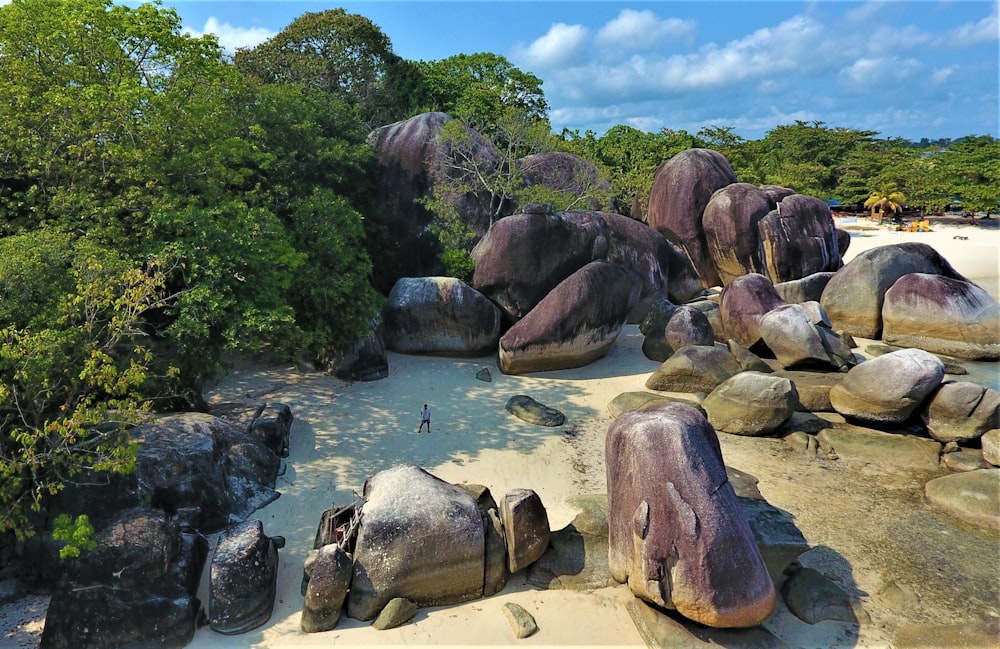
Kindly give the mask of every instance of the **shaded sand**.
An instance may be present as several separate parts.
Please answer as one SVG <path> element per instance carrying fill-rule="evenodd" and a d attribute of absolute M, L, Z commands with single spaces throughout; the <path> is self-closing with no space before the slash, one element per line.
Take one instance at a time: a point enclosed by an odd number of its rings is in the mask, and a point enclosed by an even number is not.
<path fill-rule="evenodd" d="M 523 572 L 511 577 L 506 589 L 493 597 L 457 605 L 420 610 L 412 623 L 384 632 L 344 616 L 335 630 L 317 634 L 300 633 L 302 563 L 312 543 L 321 512 L 332 503 L 345 504 L 371 474 L 400 462 L 416 463 L 446 481 L 485 484 L 498 498 L 511 488 L 535 489 L 547 509 L 552 529 L 562 528 L 573 516 L 563 502 L 572 494 L 605 493 L 604 434 L 611 420 L 606 405 L 621 392 L 644 389 L 645 380 L 658 364 L 643 357 L 637 327 L 629 325 L 606 357 L 584 368 L 516 377 L 500 374 L 492 357 L 462 360 L 389 354 L 390 376 L 384 381 L 350 384 L 296 367 L 240 367 L 224 378 L 205 396 L 213 403 L 253 397 L 290 404 L 295 416 L 286 473 L 276 483 L 282 497 L 257 513 L 267 534 L 284 536 L 274 614 L 263 627 L 242 635 L 224 636 L 203 627 L 189 646 L 193 648 L 407 645 L 493 646 L 645 646 L 624 605 L 631 598 L 624 586 L 587 592 L 541 591 L 526 584 Z M 782 604 L 764 626 L 793 647 L 889 647 L 896 629 L 905 623 L 944 624 L 1000 616 L 1000 540 L 944 522 L 923 504 L 923 483 L 942 472 L 922 474 L 870 464 L 810 457 L 791 450 L 782 440 L 746 438 L 722 434 L 720 440 L 727 465 L 757 476 L 761 493 L 773 505 L 791 513 L 812 548 L 801 562 L 826 574 L 864 605 L 874 622 L 861 627 L 835 621 L 809 625 L 792 616 Z M 937 248 L 963 273 L 997 296 L 998 230 L 941 227 L 930 233 L 897 233 L 871 227 L 855 235 L 847 259 L 870 246 L 919 239 Z M 508 397 L 524 393 L 565 413 L 566 424 L 557 428 L 536 427 L 519 420 L 503 409 Z M 37 641 L 38 614 L 11 604 L 0 608 L 0 644 Z M 535 617 L 540 631 L 527 639 L 516 640 L 501 611 L 505 602 L 517 602 Z M 431 404 L 432 434 L 416 434 L 422 403 Z M 980 364 L 973 369 L 995 379 L 997 364 Z M 489 367 L 493 382 L 476 380 L 477 370 Z M 208 566 L 199 593 L 207 608 Z"/>

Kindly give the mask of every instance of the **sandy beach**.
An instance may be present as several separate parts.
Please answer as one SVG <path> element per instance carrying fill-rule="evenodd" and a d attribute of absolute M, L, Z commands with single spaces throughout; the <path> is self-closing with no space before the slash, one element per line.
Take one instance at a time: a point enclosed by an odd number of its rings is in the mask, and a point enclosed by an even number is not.
<path fill-rule="evenodd" d="M 334 630 L 313 635 L 300 632 L 302 566 L 323 509 L 350 501 L 368 476 L 398 463 L 416 463 L 446 481 L 485 484 L 498 498 L 512 488 L 531 488 L 542 498 L 553 530 L 566 526 L 574 513 L 564 504 L 567 496 L 605 492 L 604 436 L 611 419 L 606 406 L 618 393 L 639 390 L 658 364 L 643 357 L 638 327 L 629 325 L 605 358 L 579 369 L 520 376 L 501 375 L 493 358 L 455 359 L 389 354 L 389 377 L 382 381 L 352 384 L 297 367 L 239 367 L 220 380 L 206 396 L 211 403 L 257 398 L 289 404 L 295 416 L 286 473 L 277 480 L 281 498 L 256 513 L 267 534 L 284 536 L 274 612 L 266 625 L 243 635 L 225 636 L 201 627 L 189 648 L 409 645 L 490 646 L 645 646 L 624 605 L 632 596 L 622 587 L 585 592 L 538 590 L 526 583 L 524 572 L 512 575 L 507 588 L 495 596 L 458 605 L 423 609 L 405 626 L 383 632 L 344 616 Z M 1000 541 L 944 525 L 923 504 L 923 476 L 878 466 L 852 464 L 799 454 L 778 438 L 747 438 L 721 434 L 720 439 L 726 464 L 758 477 L 760 491 L 771 504 L 789 512 L 812 547 L 800 560 L 830 577 L 863 604 L 873 623 L 859 627 L 833 621 L 808 626 L 781 605 L 764 626 L 791 647 L 889 647 L 896 630 L 905 623 L 940 624 L 1000 617 L 1000 601 L 988 601 L 1000 580 Z M 867 248 L 905 241 L 922 241 L 936 248 L 958 271 L 1000 297 L 1000 230 L 994 227 L 940 224 L 928 233 L 893 232 L 862 219 L 854 229 L 847 261 Z M 0 607 L 0 645 L 34 647 L 42 621 L 13 604 Z M 503 409 L 509 397 L 523 393 L 564 412 L 567 424 L 557 428 L 532 427 Z M 540 631 L 517 641 L 500 609 L 507 602 L 517 602 L 535 617 Z M 997 363 L 968 363 L 971 379 L 997 389 L 1000 379 Z M 423 403 L 433 411 L 431 435 L 416 433 Z M 490 368 L 491 383 L 474 378 L 481 368 Z M 200 597 L 208 603 L 207 565 Z"/>

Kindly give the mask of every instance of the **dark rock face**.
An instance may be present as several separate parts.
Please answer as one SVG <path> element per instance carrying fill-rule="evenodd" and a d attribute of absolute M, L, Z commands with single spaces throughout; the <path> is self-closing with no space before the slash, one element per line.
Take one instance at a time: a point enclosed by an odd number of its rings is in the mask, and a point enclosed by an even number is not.
<path fill-rule="evenodd" d="M 272 538 L 265 535 L 260 520 L 249 520 L 234 526 L 220 539 L 212 559 L 210 578 L 209 622 L 212 629 L 223 634 L 238 634 L 246 632 L 265 624 L 272 614 L 275 595 L 278 565 L 278 548 L 284 544 L 280 537 Z"/>
<path fill-rule="evenodd" d="M 546 152 L 522 157 L 515 162 L 522 175 L 527 186 L 536 185 L 560 191 L 569 191 L 581 196 L 595 190 L 610 193 L 610 180 L 602 177 L 600 171 L 592 162 L 585 160 L 574 154 L 566 152 Z M 613 205 L 599 202 L 595 197 L 589 197 L 584 204 L 592 210 L 612 211 Z"/>
<path fill-rule="evenodd" d="M 561 426 L 565 421 L 565 415 L 558 410 L 545 405 L 526 395 L 515 395 L 508 400 L 505 409 L 519 418 L 531 424 L 552 427 Z"/>
<path fill-rule="evenodd" d="M 775 283 L 799 279 L 818 272 L 837 271 L 843 264 L 834 230 L 834 224 L 828 205 L 818 198 L 796 194 L 780 200 L 776 209 L 761 219 L 758 225 L 765 272 Z"/>
<path fill-rule="evenodd" d="M 486 296 L 501 309 L 511 322 L 521 319 L 561 282 L 585 265 L 606 255 L 608 248 L 607 228 L 604 221 L 590 217 L 585 220 L 571 218 L 561 214 L 514 214 L 497 221 L 475 247 L 471 254 L 475 264 L 472 286 Z"/>
<path fill-rule="evenodd" d="M 381 323 L 376 323 L 366 336 L 342 348 L 323 351 L 316 359 L 315 364 L 318 369 L 345 381 L 376 381 L 388 377 L 388 362 Z"/>
<path fill-rule="evenodd" d="M 506 374 L 515 374 L 580 367 L 606 355 L 620 333 L 639 294 L 639 283 L 634 274 L 616 265 L 599 261 L 588 264 L 558 285 L 529 313 L 514 325 L 500 338 L 498 360 L 499 369 Z"/>
<path fill-rule="evenodd" d="M 852 368 L 841 381 L 830 389 L 830 398 L 834 409 L 845 417 L 863 422 L 879 424 L 899 424 L 905 421 L 941 383 L 944 377 L 944 367 L 942 362 L 930 353 L 917 349 L 905 349 L 871 359 Z"/>
<path fill-rule="evenodd" d="M 783 598 L 791 611 L 800 619 L 810 625 L 827 620 L 834 620 L 856 624 L 870 624 L 870 617 L 860 604 L 852 599 L 841 587 L 818 571 L 810 568 L 800 568 L 791 574 L 782 586 Z"/>
<path fill-rule="evenodd" d="M 691 260 L 682 246 L 667 239 L 669 251 L 668 258 L 668 277 L 667 298 L 676 303 L 684 303 L 703 291 L 704 287 L 701 279 Z"/>
<path fill-rule="evenodd" d="M 879 340 L 882 334 L 882 312 L 885 293 L 902 276 L 912 273 L 927 273 L 965 281 L 937 251 L 925 244 L 917 242 L 907 242 L 879 247 L 864 251 L 835 273 L 824 290 L 820 302 L 827 313 L 835 330 L 844 331 L 854 336 Z"/>
<path fill-rule="evenodd" d="M 650 193 L 647 219 L 650 226 L 684 249 L 705 288 L 720 285 L 721 281 L 711 257 L 702 224 L 703 213 L 714 192 L 738 180 L 724 156 L 717 152 L 705 149 L 690 149 L 679 153 L 665 163 L 657 170 Z"/>
<path fill-rule="evenodd" d="M 486 355 L 495 350 L 500 336 L 501 316 L 499 309 L 481 294 L 456 278 L 444 277 L 422 277 L 418 278 L 401 278 L 394 286 L 383 309 L 386 344 L 390 350 L 401 353 L 475 357 Z"/>
<path fill-rule="evenodd" d="M 485 532 L 480 512 L 474 499 L 467 491 L 442 481 L 415 465 L 398 465 L 371 476 L 365 483 L 363 515 L 356 543 L 354 573 L 348 598 L 348 616 L 361 620 L 373 620 L 392 598 L 405 597 L 421 607 L 452 604 L 482 597 L 484 585 Z"/>
<path fill-rule="evenodd" d="M 674 609 L 691 620 L 713 627 L 746 627 L 758 625 L 773 611 L 776 596 L 774 587 L 728 478 L 715 432 L 702 414 L 689 406 L 673 404 L 624 413 L 610 425 L 606 439 L 609 527 L 609 568 L 614 579 L 627 585 L 636 596 L 659 606 Z"/>
<path fill-rule="evenodd" d="M 772 310 L 785 304 L 775 289 L 770 279 L 760 274 L 748 274 L 729 283 L 722 291 L 720 302 L 720 313 L 724 329 L 729 337 L 741 345 L 752 350 L 761 340 L 759 325 L 760 318 Z"/>
<path fill-rule="evenodd" d="M 499 514 L 505 533 L 509 572 L 514 573 L 530 565 L 542 556 L 548 547 L 551 533 L 547 513 L 537 493 L 529 489 L 515 489 L 506 493 L 500 504 Z"/>
<path fill-rule="evenodd" d="M 162 511 L 139 507 L 121 512 L 112 522 L 95 534 L 96 549 L 85 553 L 68 564 L 68 571 L 71 582 L 79 585 L 100 584 L 112 584 L 121 588 L 132 589 L 141 587 L 166 575 L 179 550 L 180 534 L 175 523 Z"/>
<path fill-rule="evenodd" d="M 851 237 L 848 231 L 840 229 L 835 229 L 835 234 L 839 253 L 842 258 L 848 250 L 851 242 Z"/>
<path fill-rule="evenodd" d="M 758 187 L 745 183 L 734 183 L 720 189 L 713 194 L 705 209 L 702 221 L 705 234 L 707 249 L 713 260 L 722 283 L 727 284 L 736 278 L 749 273 L 765 273 L 761 255 L 761 244 L 758 224 L 772 209 L 767 195 Z"/>
<path fill-rule="evenodd" d="M 944 354 L 964 359 L 993 360 L 1000 358 L 1000 304 L 983 289 L 973 283 L 936 274 L 914 273 L 900 277 L 885 293 L 882 311 L 883 326 L 882 339 L 888 344 L 906 347 L 917 347 L 933 353 Z"/>

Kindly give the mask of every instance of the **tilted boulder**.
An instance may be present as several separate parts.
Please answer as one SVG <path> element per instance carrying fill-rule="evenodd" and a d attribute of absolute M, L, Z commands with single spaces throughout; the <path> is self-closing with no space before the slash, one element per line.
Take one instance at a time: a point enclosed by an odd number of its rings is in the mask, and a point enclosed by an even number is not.
<path fill-rule="evenodd" d="M 1000 422 L 1000 395 L 997 391 L 978 384 L 966 381 L 949 381 L 941 384 L 938 388 L 926 401 L 920 412 L 923 421 L 931 437 L 942 442 L 967 442 L 981 438 L 986 432 L 997 427 Z"/>
<path fill-rule="evenodd" d="M 275 599 L 278 565 L 278 549 L 284 546 L 284 539 L 280 537 L 269 537 L 264 532 L 262 523 L 258 520 L 250 520 L 238 524 L 225 533 L 216 547 L 211 564 L 209 592 L 209 624 L 214 631 L 228 635 L 245 633 L 266 623 L 271 616 Z"/>
<path fill-rule="evenodd" d="M 414 465 L 403 464 L 377 473 L 366 480 L 363 492 L 365 500 L 355 548 L 354 572 L 348 599 L 348 616 L 360 620 L 373 620 L 388 602 L 397 597 L 403 597 L 422 607 L 453 604 L 482 597 L 484 584 L 485 531 L 477 503 L 467 491 L 443 481 Z"/>
<path fill-rule="evenodd" d="M 803 304 L 787 304 L 776 307 L 758 319 L 758 329 L 761 340 L 785 369 L 806 367 L 846 371 L 855 364 L 853 353 L 833 331 L 821 324 L 817 325 Z"/>
<path fill-rule="evenodd" d="M 548 547 L 551 533 L 547 513 L 537 493 L 529 489 L 516 489 L 507 492 L 501 502 L 499 512 L 506 539 L 509 572 L 514 573 L 528 566 L 541 557 Z"/>
<path fill-rule="evenodd" d="M 634 274 L 616 265 L 599 261 L 588 264 L 559 284 L 529 313 L 515 324 L 500 338 L 498 360 L 499 369 L 506 374 L 516 374 L 581 367 L 607 354 L 622 330 L 639 294 L 639 283 Z"/>
<path fill-rule="evenodd" d="M 650 192 L 647 219 L 649 225 L 683 248 L 705 288 L 722 284 L 710 252 L 703 227 L 703 214 L 713 194 L 718 190 L 737 181 L 735 174 L 725 157 L 716 151 L 695 148 L 683 151 L 675 155 L 657 169 Z"/>
<path fill-rule="evenodd" d="M 700 392 L 709 393 L 725 380 L 743 370 L 727 350 L 715 347 L 689 345 L 677 351 L 657 368 L 646 380 L 645 387 L 654 390 L 669 392 Z"/>
<path fill-rule="evenodd" d="M 708 419 L 716 431 L 739 435 L 756 436 L 766 435 L 778 429 L 795 411 L 798 404 L 798 395 L 794 385 L 789 379 L 769 374 L 744 371 L 726 380 L 708 395 L 702 403 Z"/>
<path fill-rule="evenodd" d="M 829 207 L 824 201 L 814 197 L 795 194 L 781 199 L 776 209 L 762 218 L 758 225 L 765 274 L 775 283 L 799 279 L 815 273 L 838 270 L 843 264 Z"/>
<path fill-rule="evenodd" d="M 671 404 L 622 414 L 610 425 L 606 438 L 606 458 L 609 522 L 609 571 L 618 582 L 627 583 L 632 593 L 643 600 L 671 609 L 692 620 L 712 627 L 746 627 L 758 625 L 773 611 L 776 599 L 774 586 L 726 473 L 716 433 L 702 414 L 687 405 Z"/>
<path fill-rule="evenodd" d="M 826 286 L 835 273 L 829 271 L 814 273 L 802 278 L 788 281 L 774 283 L 774 287 L 780 298 L 787 303 L 792 304 L 814 301 L 819 302 Z"/>
<path fill-rule="evenodd" d="M 941 361 L 930 353 L 916 349 L 905 349 L 868 360 L 852 368 L 841 381 L 831 388 L 830 397 L 833 408 L 842 415 L 851 419 L 874 424 L 899 424 L 909 418 L 941 383 L 944 377 L 944 367 Z"/>
<path fill-rule="evenodd" d="M 576 219 L 560 213 L 529 213 L 512 215 L 495 222 L 474 248 L 471 255 L 475 263 L 472 286 L 497 305 L 511 322 L 519 321 L 561 282 L 587 264 L 606 255 L 608 248 L 607 228 L 602 218 Z"/>
<path fill-rule="evenodd" d="M 690 306 L 679 306 L 668 321 L 664 331 L 665 338 L 671 349 L 677 350 L 687 345 L 713 346 L 715 341 L 715 333 L 707 317 L 704 313 Z"/>
<path fill-rule="evenodd" d="M 885 293 L 902 276 L 912 273 L 929 273 L 965 281 L 934 248 L 919 242 L 905 242 L 870 249 L 860 253 L 835 273 L 825 287 L 820 301 L 836 331 L 845 331 L 853 336 L 879 340 L 882 334 L 882 312 Z"/>
<path fill-rule="evenodd" d="M 502 522 L 498 506 L 488 488 L 482 485 L 468 484 L 458 484 L 457 486 L 471 494 L 476 502 L 482 519 L 485 532 L 485 563 L 483 597 L 487 597 L 499 592 L 506 586 L 508 573 L 507 548 L 504 526 Z"/>
<path fill-rule="evenodd" d="M 702 221 L 706 240 L 707 249 L 714 263 L 722 283 L 726 284 L 738 277 L 751 273 L 764 273 L 758 224 L 772 209 L 767 195 L 758 187 L 745 183 L 733 183 L 714 192 L 705 208 Z"/>
<path fill-rule="evenodd" d="M 784 199 L 795 194 L 794 189 L 776 185 L 761 185 L 760 188 L 768 199 L 772 210 L 776 209 L 778 204 Z"/>
<path fill-rule="evenodd" d="M 745 347 L 752 350 L 761 341 L 759 323 L 761 316 L 776 308 L 785 304 L 775 289 L 770 279 L 760 274 L 749 274 L 734 280 L 725 286 L 721 295 L 719 308 L 723 327 L 728 337 Z"/>
<path fill-rule="evenodd" d="M 964 359 L 993 360 L 1000 358 L 1000 304 L 977 284 L 934 274 L 915 273 L 901 276 L 885 293 L 882 315 L 883 325 L 882 340 L 887 344 L 905 347 L 917 347 L 933 353 L 944 354 Z"/>
<path fill-rule="evenodd" d="M 385 338 L 388 348 L 399 353 L 473 357 L 487 355 L 495 350 L 501 332 L 501 311 L 483 295 L 458 279 L 449 277 L 420 277 L 398 279 L 389 295 L 383 310 Z"/>

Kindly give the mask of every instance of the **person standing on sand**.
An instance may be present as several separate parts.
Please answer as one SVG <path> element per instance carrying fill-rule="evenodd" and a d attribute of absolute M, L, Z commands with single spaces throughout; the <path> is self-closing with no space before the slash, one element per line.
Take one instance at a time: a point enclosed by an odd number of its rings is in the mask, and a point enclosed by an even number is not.
<path fill-rule="evenodd" d="M 424 404 L 423 409 L 421 413 L 421 421 L 420 426 L 418 429 L 418 435 L 421 431 L 425 423 L 427 426 L 427 430 L 428 434 L 431 432 L 430 427 L 430 419 L 431 415 L 427 404 Z"/>

